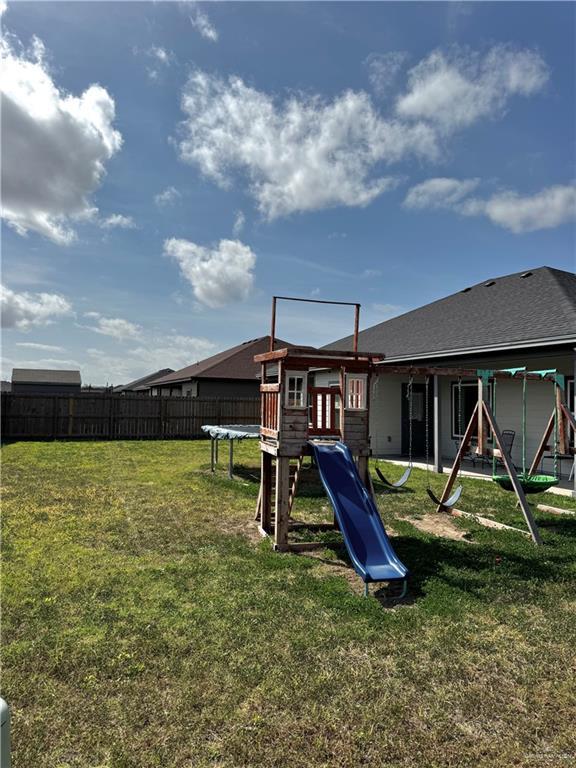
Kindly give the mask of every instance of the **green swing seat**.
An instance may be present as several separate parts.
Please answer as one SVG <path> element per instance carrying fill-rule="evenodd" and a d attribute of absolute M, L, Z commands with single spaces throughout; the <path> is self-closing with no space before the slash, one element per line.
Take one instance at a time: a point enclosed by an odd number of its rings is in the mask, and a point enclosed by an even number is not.
<path fill-rule="evenodd" d="M 554 486 L 558 485 L 559 479 L 551 475 L 522 473 L 518 473 L 518 478 L 521 486 L 525 494 L 532 494 L 541 493 Z M 507 491 L 512 491 L 514 490 L 510 476 L 507 474 L 494 474 L 492 478 L 501 488 Z"/>

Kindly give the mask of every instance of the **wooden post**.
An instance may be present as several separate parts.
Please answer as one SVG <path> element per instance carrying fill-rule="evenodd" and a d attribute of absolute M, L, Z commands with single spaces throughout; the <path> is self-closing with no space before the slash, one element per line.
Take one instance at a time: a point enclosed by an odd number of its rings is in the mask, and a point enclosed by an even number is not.
<path fill-rule="evenodd" d="M 445 511 L 444 503 L 449 497 L 455 480 L 458 474 L 462 459 L 468 447 L 478 420 L 477 417 L 477 410 L 480 408 L 478 402 L 475 406 L 453 464 L 441 497 L 441 503 L 437 508 L 436 512 L 439 513 Z"/>
<path fill-rule="evenodd" d="M 353 343 L 353 349 L 354 353 L 358 353 L 358 347 L 359 325 L 360 304 L 355 304 L 354 332 Z"/>
<path fill-rule="evenodd" d="M 278 456 L 276 462 L 276 482 L 275 505 L 275 549 L 282 551 L 286 551 L 288 547 L 289 511 L 289 457 L 284 457 Z"/>
<path fill-rule="evenodd" d="M 271 487 L 272 465 L 272 456 L 265 451 L 261 451 L 261 487 L 260 510 L 260 525 L 262 530 L 268 535 L 271 530 Z"/>
<path fill-rule="evenodd" d="M 74 398 L 69 396 L 68 403 L 68 434 L 70 437 L 73 433 L 74 406 Z"/>
<path fill-rule="evenodd" d="M 558 428 L 557 432 L 558 446 L 558 452 L 564 455 L 568 454 L 569 446 L 569 441 L 566 439 L 567 435 L 565 427 L 565 419 L 562 411 L 563 397 L 563 389 L 555 382 L 555 405 Z"/>
<path fill-rule="evenodd" d="M 57 437 L 58 414 L 59 404 L 59 399 L 56 395 L 53 398 L 52 427 L 52 438 L 54 441 Z"/>
<path fill-rule="evenodd" d="M 440 428 L 441 420 L 441 409 L 440 390 L 439 377 L 436 373 L 433 377 L 433 393 L 434 403 L 433 414 L 434 436 L 434 471 L 440 474 L 443 474 L 443 469 L 441 453 L 441 432 Z"/>
<path fill-rule="evenodd" d="M 501 433 L 493 415 L 490 405 L 484 401 L 483 404 L 483 409 L 492 432 L 494 441 L 497 443 L 501 453 L 501 458 L 506 468 L 526 521 L 529 530 L 533 540 L 538 545 L 543 544 L 541 539 L 536 523 L 515 469 L 514 465 L 510 456 L 503 443 Z"/>
<path fill-rule="evenodd" d="M 538 448 L 529 469 L 529 474 L 534 474 L 538 472 L 538 467 L 548 443 L 549 438 L 553 430 L 555 414 L 554 411 L 549 419 L 545 430 L 540 441 Z"/>
<path fill-rule="evenodd" d="M 270 352 L 274 351 L 275 334 L 276 320 L 276 307 L 277 297 L 274 296 L 272 299 L 272 312 L 271 321 L 270 344 L 269 350 Z"/>

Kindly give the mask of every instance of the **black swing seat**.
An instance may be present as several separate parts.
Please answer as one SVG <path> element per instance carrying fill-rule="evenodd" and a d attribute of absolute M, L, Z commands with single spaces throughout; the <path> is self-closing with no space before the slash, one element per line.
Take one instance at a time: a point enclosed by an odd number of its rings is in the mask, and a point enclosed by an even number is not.
<path fill-rule="evenodd" d="M 429 488 L 426 489 L 428 495 L 435 504 L 445 509 L 449 509 L 454 507 L 458 501 L 462 493 L 463 488 L 460 484 L 448 499 L 443 502 L 437 498 L 433 491 Z"/>
<path fill-rule="evenodd" d="M 407 468 L 399 480 L 395 482 L 391 482 L 387 480 L 381 471 L 377 466 L 376 469 L 376 473 L 378 477 L 382 483 L 390 488 L 400 488 L 405 485 L 409 478 L 411 473 L 411 468 L 409 467 Z"/>

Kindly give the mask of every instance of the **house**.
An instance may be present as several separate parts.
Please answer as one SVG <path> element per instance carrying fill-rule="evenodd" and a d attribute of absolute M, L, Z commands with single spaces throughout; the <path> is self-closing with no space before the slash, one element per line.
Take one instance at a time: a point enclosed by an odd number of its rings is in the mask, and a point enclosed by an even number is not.
<path fill-rule="evenodd" d="M 12 372 L 12 393 L 17 394 L 79 394 L 81 390 L 81 378 L 80 371 L 76 370 L 27 369 L 21 368 L 14 368 Z"/>
<path fill-rule="evenodd" d="M 162 378 L 167 375 L 174 372 L 174 370 L 170 368 L 164 368 L 126 384 L 113 387 L 113 393 L 131 393 L 150 394 L 152 384 L 158 379 Z"/>
<path fill-rule="evenodd" d="M 576 364 L 576 276 L 572 273 L 548 267 L 539 268 L 489 279 L 444 298 L 364 330 L 359 335 L 359 351 L 385 354 L 371 392 L 370 425 L 372 454 L 382 457 L 409 457 L 409 405 L 407 396 L 409 376 L 386 374 L 392 367 L 410 365 L 446 368 L 491 369 L 525 366 L 530 370 L 555 369 L 566 376 L 566 399 L 574 411 L 574 376 Z M 438 431 L 438 452 L 448 461 L 454 457 L 462 432 L 472 413 L 477 397 L 477 379 L 443 375 L 431 377 L 427 389 L 424 376 L 414 377 L 412 405 L 412 456 L 418 458 L 426 456 L 426 410 L 429 415 L 429 456 Z M 547 382 L 531 381 L 527 383 L 527 456 L 534 455 L 553 408 L 553 386 Z M 517 380 L 499 381 L 497 388 L 497 418 L 500 428 L 516 432 L 511 456 L 517 465 L 521 465 L 522 385 Z M 334 372 L 327 371 L 316 375 L 316 386 L 334 386 Z M 352 335 L 328 345 L 328 349 L 350 350 L 354 341 Z M 433 419 L 435 389 L 438 415 Z M 564 461 L 563 472 L 568 473 L 571 466 Z"/>
<path fill-rule="evenodd" d="M 10 381 L 5 380 L 1 380 L 0 383 L 0 392 L 11 392 L 11 390 L 12 386 Z"/>
<path fill-rule="evenodd" d="M 256 398 L 260 396 L 259 385 L 260 366 L 254 362 L 254 356 L 269 350 L 270 336 L 265 336 L 245 342 L 177 371 L 167 374 L 148 385 L 152 395 L 201 397 L 206 398 Z M 288 342 L 276 339 L 275 348 L 290 347 Z"/>

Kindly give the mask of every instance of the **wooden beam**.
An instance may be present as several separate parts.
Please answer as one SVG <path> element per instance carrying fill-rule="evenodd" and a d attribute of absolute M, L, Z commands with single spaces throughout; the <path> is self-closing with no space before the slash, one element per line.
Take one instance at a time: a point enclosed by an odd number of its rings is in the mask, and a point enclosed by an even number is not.
<path fill-rule="evenodd" d="M 325 542 L 321 541 L 315 542 L 302 542 L 290 543 L 288 546 L 288 550 L 294 552 L 303 552 L 312 550 L 320 548 L 325 548 L 331 546 Z"/>
<path fill-rule="evenodd" d="M 517 497 L 533 541 L 539 546 L 542 542 L 538 528 L 515 469 L 513 462 L 503 443 L 502 436 L 491 409 L 490 404 L 483 400 L 483 406 L 486 417 L 492 431 L 493 437 L 501 452 L 502 459 Z"/>
<path fill-rule="evenodd" d="M 460 467 L 463 455 L 464 455 L 474 432 L 477 422 L 478 403 L 476 403 L 470 419 L 447 480 L 441 498 L 441 503 L 437 508 L 436 512 L 440 513 L 447 509 L 442 505 L 449 497 Z"/>
<path fill-rule="evenodd" d="M 558 444 L 558 451 L 562 454 L 566 455 L 569 451 L 569 441 L 567 438 L 567 432 L 565 422 L 565 418 L 561 407 L 563 403 L 563 389 L 557 384 L 555 384 L 555 405 L 558 421 L 558 430 L 557 434 Z"/>
<path fill-rule="evenodd" d="M 538 504 L 537 507 L 538 510 L 558 515 L 576 515 L 576 511 L 572 510 L 568 510 L 548 505 L 544 504 Z"/>
<path fill-rule="evenodd" d="M 538 448 L 529 469 L 529 474 L 533 474 L 537 473 L 539 464 L 546 449 L 550 435 L 553 429 L 555 414 L 553 412 L 549 419 L 545 430 L 540 441 Z"/>
<path fill-rule="evenodd" d="M 311 347 L 289 347 L 255 355 L 254 362 L 269 362 L 287 357 L 288 356 L 305 359 L 310 358 L 326 358 L 325 363 L 331 358 L 337 360 L 365 360 L 377 362 L 381 362 L 385 359 L 385 355 L 380 353 L 373 353 L 365 352 L 357 354 L 349 350 L 341 350 L 319 349 Z"/>
<path fill-rule="evenodd" d="M 483 526 L 490 528 L 508 530 L 516 532 L 528 537 L 530 537 L 530 533 L 528 531 L 513 527 L 485 517 L 454 508 L 450 512 L 451 515 L 462 518 L 471 519 Z"/>
<path fill-rule="evenodd" d="M 397 365 L 388 364 L 385 360 L 375 362 L 377 369 L 377 373 L 384 374 L 424 376 L 436 375 L 443 376 L 469 378 L 476 378 L 478 375 L 478 369 L 460 368 L 447 368 L 423 366 Z M 528 380 L 542 381 L 555 382 L 555 374 L 551 374 L 541 377 L 540 375 L 527 372 L 525 375 Z M 519 379 L 521 375 L 515 376 L 508 372 L 495 370 L 492 377 L 500 379 Z"/>
<path fill-rule="evenodd" d="M 478 377 L 477 387 L 478 385 L 478 407 L 477 416 L 478 420 L 477 437 L 477 445 L 476 452 L 479 456 L 483 456 L 485 452 L 484 412 L 483 408 L 484 396 L 484 382 L 482 377 Z"/>

